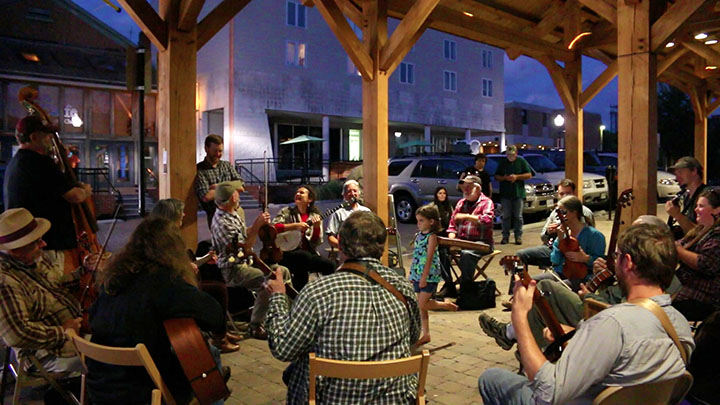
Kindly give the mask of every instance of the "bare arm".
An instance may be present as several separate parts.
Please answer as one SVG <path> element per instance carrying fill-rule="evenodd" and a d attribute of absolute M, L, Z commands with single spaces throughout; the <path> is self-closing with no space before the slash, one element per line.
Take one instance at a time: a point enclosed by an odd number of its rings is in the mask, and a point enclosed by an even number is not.
<path fill-rule="evenodd" d="M 677 242 L 676 243 L 678 257 L 682 262 L 693 270 L 697 270 L 698 266 L 698 259 L 699 255 L 698 254 L 688 250 L 683 247 Z"/>
<path fill-rule="evenodd" d="M 67 201 L 72 204 L 77 204 L 81 203 L 91 196 L 92 191 L 90 185 L 82 183 L 80 186 L 74 187 L 61 196 Z"/>
<path fill-rule="evenodd" d="M 511 318 L 513 326 L 515 329 L 518 346 L 520 352 L 522 364 L 526 374 L 530 380 L 533 380 L 537 372 L 547 360 L 537 344 L 534 338 L 530 328 L 527 316 L 533 304 L 533 296 L 536 286 L 534 279 L 526 289 L 520 281 L 519 276 L 515 275 L 514 300 Z"/>

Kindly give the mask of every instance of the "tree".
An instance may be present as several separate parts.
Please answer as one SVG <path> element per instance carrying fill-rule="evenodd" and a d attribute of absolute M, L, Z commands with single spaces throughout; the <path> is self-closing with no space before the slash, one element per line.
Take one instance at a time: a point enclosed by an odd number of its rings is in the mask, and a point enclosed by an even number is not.
<path fill-rule="evenodd" d="M 671 163 L 681 157 L 693 154 L 694 124 L 694 115 L 691 103 L 689 98 L 683 91 L 664 83 L 658 84 L 658 111 L 657 128 L 660 135 L 660 139 L 659 162 Z"/>

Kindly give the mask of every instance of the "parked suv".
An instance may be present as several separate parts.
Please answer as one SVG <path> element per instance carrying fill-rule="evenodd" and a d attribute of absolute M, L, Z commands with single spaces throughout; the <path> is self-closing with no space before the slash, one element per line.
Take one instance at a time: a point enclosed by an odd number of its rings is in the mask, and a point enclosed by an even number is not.
<path fill-rule="evenodd" d="M 658 199 L 666 199 L 674 197 L 680 190 L 680 186 L 676 179 L 674 174 L 661 170 L 657 170 L 657 193 Z M 618 161 L 617 153 L 603 152 L 598 152 L 597 155 L 600 160 L 604 165 L 609 166 L 611 165 L 617 167 Z"/>
<path fill-rule="evenodd" d="M 462 198 L 462 194 L 457 188 L 458 180 L 462 171 L 474 163 L 474 156 L 464 156 L 449 155 L 447 156 L 419 156 L 397 157 L 389 159 L 388 172 L 389 191 L 394 197 L 397 218 L 400 222 L 409 223 L 415 220 L 414 212 L 417 207 L 433 201 L 436 188 L 440 186 L 446 187 L 450 201 L 453 205 Z M 526 204 L 523 212 L 527 214 L 542 211 L 549 211 L 553 207 L 554 188 L 552 184 L 542 178 L 534 178 L 526 182 Z M 499 205 L 499 184 L 493 179 L 497 166 L 496 162 L 488 160 L 486 169 L 493 180 L 493 194 L 492 198 L 496 205 L 495 211 L 497 224 L 501 211 Z"/>
<path fill-rule="evenodd" d="M 583 204 L 590 206 L 598 206 L 607 204 L 609 194 L 608 183 L 604 176 L 586 172 L 583 172 Z M 565 176 L 565 172 L 559 169 L 549 158 L 542 154 L 536 153 L 524 153 L 522 155 L 538 175 L 548 180 L 554 185 L 558 184 Z M 505 155 L 491 155 L 494 159 L 505 158 Z"/>

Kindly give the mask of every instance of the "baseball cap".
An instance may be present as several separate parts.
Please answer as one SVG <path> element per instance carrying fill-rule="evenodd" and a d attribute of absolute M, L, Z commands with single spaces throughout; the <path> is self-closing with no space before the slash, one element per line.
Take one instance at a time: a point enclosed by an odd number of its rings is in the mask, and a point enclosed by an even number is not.
<path fill-rule="evenodd" d="M 51 125 L 46 125 L 42 120 L 42 119 L 36 116 L 26 116 L 19 121 L 16 126 L 16 135 L 21 135 L 28 136 L 35 132 L 41 131 L 48 133 L 54 133 L 58 129 Z"/>
<path fill-rule="evenodd" d="M 702 166 L 698 160 L 691 156 L 685 156 L 678 159 L 676 163 L 668 168 L 671 170 L 682 168 L 691 168 L 689 169 L 695 168 L 702 169 Z"/>
<path fill-rule="evenodd" d="M 473 184 L 479 187 L 482 187 L 482 183 L 481 179 L 477 176 L 473 175 L 469 175 L 464 178 L 460 180 L 460 183 L 468 183 Z"/>

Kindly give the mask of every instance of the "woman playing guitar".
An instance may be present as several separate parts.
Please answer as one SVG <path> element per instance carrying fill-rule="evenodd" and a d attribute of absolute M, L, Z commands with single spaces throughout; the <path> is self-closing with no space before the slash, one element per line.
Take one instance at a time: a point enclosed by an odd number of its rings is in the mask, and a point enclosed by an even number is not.
<path fill-rule="evenodd" d="M 297 241 L 297 246 L 288 246 L 291 250 L 283 252 L 283 257 L 279 264 L 288 267 L 293 277 L 293 284 L 299 292 L 308 282 L 308 275 L 310 271 L 318 271 L 324 275 L 332 274 L 335 269 L 334 264 L 329 260 L 319 255 L 316 250 L 323 240 L 322 223 L 320 212 L 314 204 L 316 197 L 314 190 L 309 186 L 304 185 L 297 188 L 294 198 L 294 205 L 281 209 L 273 220 L 273 224 L 278 234 L 278 238 L 282 239 L 287 233 L 288 241 L 290 236 L 300 236 L 292 239 Z"/>

